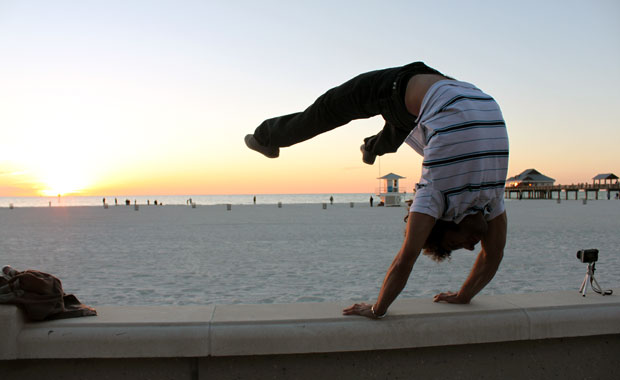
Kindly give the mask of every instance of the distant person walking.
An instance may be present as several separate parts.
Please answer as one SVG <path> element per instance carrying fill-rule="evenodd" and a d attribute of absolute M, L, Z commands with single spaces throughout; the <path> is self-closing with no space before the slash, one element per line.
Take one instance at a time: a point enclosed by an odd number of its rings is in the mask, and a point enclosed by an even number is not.
<path fill-rule="evenodd" d="M 244 139 L 248 147 L 270 158 L 278 158 L 281 148 L 296 144 L 355 120 L 381 115 L 385 121 L 384 127 L 377 135 L 366 138 L 361 147 L 363 163 L 373 164 L 377 156 L 397 151 L 404 141 L 423 157 L 421 177 L 409 215 L 406 235 L 402 246 L 385 276 L 378 298 L 374 304 L 359 303 L 342 310 L 345 315 L 355 314 L 377 319 L 384 316 L 388 308 L 405 286 L 421 251 L 437 260 L 442 260 L 450 255 L 451 251 L 462 248 L 472 250 L 481 241 L 481 249 L 469 276 L 458 292 L 444 292 L 436 295 L 434 300 L 455 303 L 467 303 L 492 280 L 501 262 L 506 239 L 507 221 L 503 199 L 509 152 L 507 131 L 500 108 L 493 98 L 470 83 L 454 80 L 419 61 L 405 66 L 373 71 L 359 75 L 341 85 L 329 90 L 303 111 L 266 120 Z"/>
<path fill-rule="evenodd" d="M 333 204 L 334 198 L 332 197 L 334 196 L 330 196 L 330 204 L 334 205 Z"/>
<path fill-rule="evenodd" d="M 369 202 L 370 204 L 371 209 L 373 206 L 373 201 L 374 201 L 372 196 L 370 196 Z"/>

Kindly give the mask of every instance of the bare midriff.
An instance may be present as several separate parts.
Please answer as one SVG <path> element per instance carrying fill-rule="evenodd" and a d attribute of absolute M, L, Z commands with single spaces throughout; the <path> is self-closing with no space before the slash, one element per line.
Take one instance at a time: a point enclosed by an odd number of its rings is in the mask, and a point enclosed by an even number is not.
<path fill-rule="evenodd" d="M 407 85 L 405 96 L 405 104 L 408 112 L 416 117 L 418 115 L 425 95 L 432 85 L 437 82 L 443 80 L 450 80 L 450 78 L 437 74 L 418 74 L 410 78 Z"/>

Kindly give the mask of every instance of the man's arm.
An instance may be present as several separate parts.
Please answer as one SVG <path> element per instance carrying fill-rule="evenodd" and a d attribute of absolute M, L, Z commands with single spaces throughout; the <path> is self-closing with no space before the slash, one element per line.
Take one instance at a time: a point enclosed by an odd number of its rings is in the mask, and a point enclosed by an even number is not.
<path fill-rule="evenodd" d="M 491 281 L 498 269 L 503 257 L 503 251 L 506 243 L 507 221 L 506 213 L 505 212 L 488 222 L 488 227 L 487 232 L 481 240 L 481 244 L 482 248 L 468 277 L 458 293 L 450 292 L 437 294 L 434 298 L 434 302 L 445 301 L 451 303 L 467 303 Z"/>
<path fill-rule="evenodd" d="M 385 277 L 378 299 L 374 306 L 374 314 L 370 308 L 373 306 L 365 303 L 355 304 L 343 310 L 343 315 L 360 315 L 372 318 L 383 315 L 387 312 L 387 309 L 404 288 L 414 265 L 435 223 L 435 218 L 428 215 L 416 212 L 409 213 L 406 235 L 403 244 L 399 252 L 394 259 Z"/>

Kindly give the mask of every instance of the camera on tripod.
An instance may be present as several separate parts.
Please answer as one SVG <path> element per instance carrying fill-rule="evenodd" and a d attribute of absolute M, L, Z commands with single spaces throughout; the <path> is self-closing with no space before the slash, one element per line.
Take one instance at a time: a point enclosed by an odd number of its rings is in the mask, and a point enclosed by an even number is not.
<path fill-rule="evenodd" d="M 603 291 L 597 281 L 594 277 L 595 268 L 595 264 L 598 259 L 598 249 L 582 249 L 577 252 L 576 257 L 583 263 L 588 263 L 587 273 L 583 281 L 579 290 L 583 297 L 585 297 L 587 288 L 589 284 L 595 292 L 601 295 L 611 295 L 613 292 L 610 290 Z"/>
<path fill-rule="evenodd" d="M 576 255 L 576 256 L 581 262 L 586 263 L 593 263 L 597 261 L 598 259 L 598 249 L 582 249 L 584 250 L 579 250 Z"/>

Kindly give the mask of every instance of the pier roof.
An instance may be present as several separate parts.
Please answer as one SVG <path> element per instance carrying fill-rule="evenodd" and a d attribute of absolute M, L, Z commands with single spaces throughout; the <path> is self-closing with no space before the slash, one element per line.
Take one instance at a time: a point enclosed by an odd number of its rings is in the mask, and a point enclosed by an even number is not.
<path fill-rule="evenodd" d="M 534 182 L 555 182 L 555 179 L 549 177 L 542 174 L 538 171 L 534 169 L 527 169 L 518 175 L 508 178 L 507 181 Z"/>
<path fill-rule="evenodd" d="M 593 180 L 597 180 L 614 179 L 619 179 L 619 177 L 612 173 L 606 173 L 602 174 L 599 174 L 594 177 L 593 176 Z"/>

